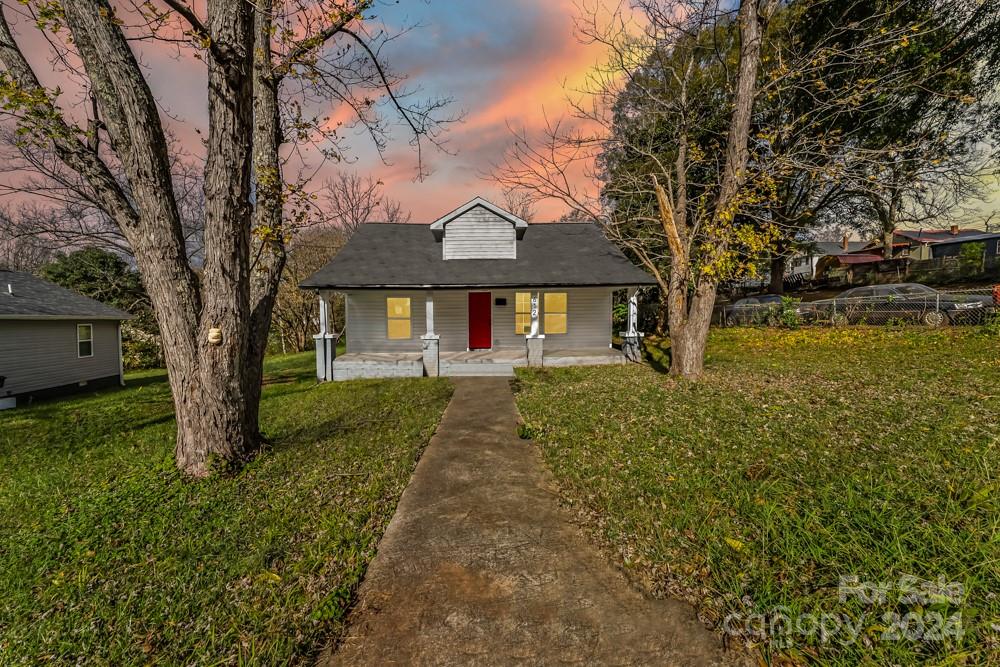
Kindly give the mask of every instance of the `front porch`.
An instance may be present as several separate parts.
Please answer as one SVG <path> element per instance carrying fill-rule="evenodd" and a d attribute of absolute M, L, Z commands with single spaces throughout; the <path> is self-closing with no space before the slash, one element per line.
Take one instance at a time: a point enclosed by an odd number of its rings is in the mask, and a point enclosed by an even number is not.
<path fill-rule="evenodd" d="M 332 380 L 343 380 L 363 378 L 418 377 L 425 375 L 423 353 L 378 353 L 364 352 L 343 354 L 332 361 Z M 441 353 L 439 357 L 438 375 L 443 376 L 513 376 L 514 368 L 529 366 L 527 350 L 501 349 Z M 557 367 L 587 365 L 617 365 L 626 363 L 626 359 L 621 351 L 611 348 L 544 350 L 542 356 L 542 367 Z"/>
<path fill-rule="evenodd" d="M 386 302 L 404 302 L 395 318 L 373 314 L 381 309 L 359 307 L 355 335 L 389 349 L 355 349 L 337 357 L 336 346 L 341 335 L 329 327 L 330 291 L 319 290 L 320 332 L 315 337 L 317 356 L 317 378 L 321 381 L 372 378 L 436 376 L 513 376 L 515 367 L 556 367 L 580 365 L 616 365 L 640 360 L 636 288 L 627 288 L 627 329 L 621 333 L 623 343 L 621 352 L 610 346 L 611 296 L 609 292 L 600 299 L 586 298 L 578 291 L 582 305 L 577 311 L 569 313 L 570 320 L 579 323 L 581 332 L 590 332 L 589 337 L 566 338 L 566 293 L 561 293 L 561 308 L 555 311 L 559 330 L 542 333 L 540 306 L 542 294 L 540 290 L 525 290 L 527 311 L 516 311 L 525 317 L 523 324 L 517 324 L 512 310 L 506 310 L 507 320 L 499 325 L 503 334 L 493 330 L 497 316 L 493 306 L 506 307 L 519 302 L 514 291 L 498 297 L 483 291 L 469 291 L 469 311 L 455 307 L 455 299 L 446 294 L 437 298 L 434 290 L 423 291 L 423 304 L 415 304 L 420 294 L 386 297 Z M 472 323 L 473 297 L 484 293 L 490 296 L 485 302 L 483 321 L 485 336 L 475 341 Z M 442 331 L 435 330 L 436 300 L 445 303 Z M 491 348 L 456 351 L 456 340 L 469 343 L 471 349 L 476 342 Z M 379 339 L 381 329 L 400 323 L 397 335 Z M 609 342 L 600 346 L 601 338 Z"/>

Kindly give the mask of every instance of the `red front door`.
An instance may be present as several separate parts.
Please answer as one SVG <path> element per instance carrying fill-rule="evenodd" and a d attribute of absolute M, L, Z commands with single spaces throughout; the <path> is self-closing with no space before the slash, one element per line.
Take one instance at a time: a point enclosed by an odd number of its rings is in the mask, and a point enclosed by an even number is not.
<path fill-rule="evenodd" d="M 492 323 L 491 304 L 492 298 L 490 292 L 470 292 L 468 309 L 469 317 L 469 350 L 490 349 L 492 345 Z"/>

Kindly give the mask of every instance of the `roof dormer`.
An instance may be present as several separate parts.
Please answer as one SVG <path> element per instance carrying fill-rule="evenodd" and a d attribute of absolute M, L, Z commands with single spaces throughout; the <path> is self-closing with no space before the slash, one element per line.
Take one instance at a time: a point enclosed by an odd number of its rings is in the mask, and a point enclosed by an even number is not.
<path fill-rule="evenodd" d="M 517 240 L 522 238 L 528 226 L 526 221 L 480 197 L 477 197 L 435 221 L 430 227 L 436 238 L 442 242 L 443 259 L 517 259 Z"/>

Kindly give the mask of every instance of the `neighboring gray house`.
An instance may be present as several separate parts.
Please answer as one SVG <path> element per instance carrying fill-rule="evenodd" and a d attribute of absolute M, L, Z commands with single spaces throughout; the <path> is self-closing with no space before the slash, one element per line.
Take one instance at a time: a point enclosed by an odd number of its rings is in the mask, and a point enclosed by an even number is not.
<path fill-rule="evenodd" d="M 322 380 L 393 376 L 446 375 L 510 375 L 514 366 L 625 363 L 625 355 L 612 347 L 612 292 L 628 289 L 629 321 L 622 345 L 630 357 L 638 353 L 635 288 L 656 283 L 652 277 L 634 265 L 591 223 L 529 224 L 512 214 L 478 197 L 429 225 L 372 223 L 361 226 L 342 250 L 323 268 L 300 285 L 317 292 L 320 298 L 320 332 L 317 336 L 317 376 Z M 329 329 L 328 302 L 332 291 L 345 293 L 347 353 L 336 359 L 335 348 L 341 333 Z"/>
<path fill-rule="evenodd" d="M 0 409 L 14 407 L 18 398 L 27 399 L 77 390 L 123 383 L 120 328 L 121 321 L 132 317 L 127 313 L 25 273 L 0 270 Z"/>

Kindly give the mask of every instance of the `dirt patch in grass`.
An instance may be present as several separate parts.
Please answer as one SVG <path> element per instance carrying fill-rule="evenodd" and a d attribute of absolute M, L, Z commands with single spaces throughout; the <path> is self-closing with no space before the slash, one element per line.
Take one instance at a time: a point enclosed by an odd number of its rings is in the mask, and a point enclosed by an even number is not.
<path fill-rule="evenodd" d="M 560 483 L 567 502 L 581 509 L 594 533 L 653 593 L 678 595 L 697 603 L 706 621 L 738 632 L 767 656 L 825 663 L 978 663 L 1000 657 L 1000 338 L 977 330 L 901 330 L 852 328 L 839 330 L 725 330 L 712 333 L 706 378 L 700 383 L 679 382 L 637 366 L 519 372 L 518 404 L 522 417 Z M 840 600 L 842 576 L 890 586 L 885 597 L 870 604 L 854 594 Z M 852 623 L 858 635 L 842 627 L 825 637 L 808 623 L 782 632 L 780 619 L 823 618 Z M 959 602 L 936 593 L 923 582 L 960 583 L 964 594 Z M 776 632 L 752 626 L 759 618 L 780 623 Z M 935 614 L 950 624 L 934 639 Z"/>
<path fill-rule="evenodd" d="M 452 391 L 447 381 L 412 379 L 315 385 L 310 354 L 270 359 L 262 409 L 263 428 L 273 440 L 272 448 L 237 475 L 196 482 L 181 480 L 172 463 L 174 428 L 170 396 L 162 372 L 131 376 L 127 388 L 0 413 L 0 664 L 271 664 L 306 663 L 337 628 L 422 450 L 432 434 Z"/>

